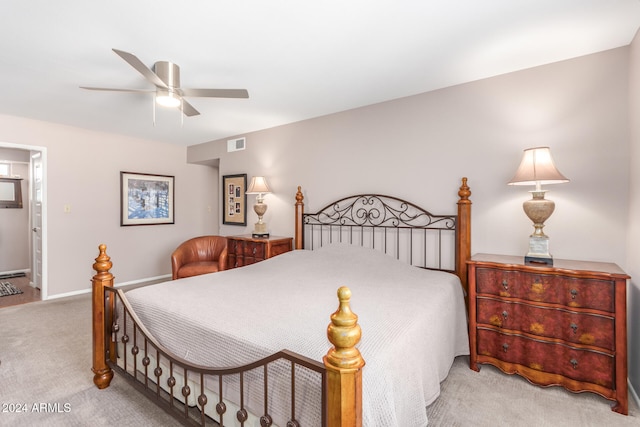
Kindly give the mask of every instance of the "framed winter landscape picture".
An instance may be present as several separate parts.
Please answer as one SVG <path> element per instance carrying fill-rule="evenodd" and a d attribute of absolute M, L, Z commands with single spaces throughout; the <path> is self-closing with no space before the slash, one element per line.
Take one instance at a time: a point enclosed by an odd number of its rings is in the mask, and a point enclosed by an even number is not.
<path fill-rule="evenodd" d="M 147 174 L 143 173 L 121 172 L 121 226 L 140 225 L 174 224 L 174 176 Z"/>

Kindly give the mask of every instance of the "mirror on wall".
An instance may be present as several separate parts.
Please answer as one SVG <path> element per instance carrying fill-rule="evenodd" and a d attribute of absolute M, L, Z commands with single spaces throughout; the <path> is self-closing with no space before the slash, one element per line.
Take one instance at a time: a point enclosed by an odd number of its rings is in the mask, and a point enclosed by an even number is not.
<path fill-rule="evenodd" d="M 22 208 L 23 206 L 22 202 L 21 179 L 9 178 L 0 178 L 0 208 Z"/>

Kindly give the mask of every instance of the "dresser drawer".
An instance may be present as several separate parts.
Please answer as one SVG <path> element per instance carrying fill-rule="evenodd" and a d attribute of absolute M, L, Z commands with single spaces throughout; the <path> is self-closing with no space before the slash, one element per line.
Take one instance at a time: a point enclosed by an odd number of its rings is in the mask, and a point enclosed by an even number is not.
<path fill-rule="evenodd" d="M 575 308 L 590 308 L 614 313 L 614 281 L 578 278 L 560 275 L 542 274 L 527 272 L 486 268 L 477 268 L 477 292 L 483 294 L 490 294 L 505 297 L 518 298 L 536 302 L 543 302 L 559 304 Z"/>
<path fill-rule="evenodd" d="M 507 362 L 521 365 L 539 371 L 551 374 L 557 374 L 578 381 L 592 383 L 609 389 L 614 388 L 614 382 L 615 364 L 613 356 L 605 353 L 575 348 L 561 343 L 546 342 L 512 334 L 501 333 L 494 330 L 478 328 L 478 346 L 477 351 L 478 355 L 489 356 Z"/>
<path fill-rule="evenodd" d="M 615 321 L 613 317 L 576 312 L 571 310 L 542 307 L 524 303 L 505 301 L 490 298 L 480 297 L 477 300 L 477 320 L 478 324 L 490 325 L 501 328 L 520 331 L 539 336 L 560 339 L 570 342 L 600 347 L 611 351 L 615 350 L 614 333 Z"/>
<path fill-rule="evenodd" d="M 256 263 L 292 250 L 293 248 L 293 239 L 289 237 L 277 237 L 275 236 L 263 238 L 255 238 L 250 235 L 244 236 L 228 236 L 228 269 L 249 265 Z"/>
<path fill-rule="evenodd" d="M 244 256 L 253 258 L 256 260 L 265 260 L 265 244 L 257 242 L 244 242 Z"/>

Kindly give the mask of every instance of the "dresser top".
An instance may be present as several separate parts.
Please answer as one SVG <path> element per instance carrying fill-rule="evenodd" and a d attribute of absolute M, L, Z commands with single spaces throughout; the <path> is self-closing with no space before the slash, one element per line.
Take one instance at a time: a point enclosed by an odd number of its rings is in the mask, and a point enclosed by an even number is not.
<path fill-rule="evenodd" d="M 290 237 L 279 236 L 259 237 L 254 237 L 250 234 L 246 234 L 248 235 L 243 235 L 225 236 L 229 239 L 243 240 L 248 241 L 264 243 L 269 242 L 273 242 L 288 241 L 293 239 Z"/>
<path fill-rule="evenodd" d="M 524 256 L 516 256 L 489 254 L 480 253 L 473 255 L 470 261 L 484 263 L 490 263 L 530 268 L 540 272 L 564 270 L 569 272 L 574 271 L 581 271 L 600 272 L 612 275 L 629 277 L 617 264 L 611 263 L 588 261 L 584 261 L 557 259 L 553 258 L 553 266 L 531 265 L 524 263 Z"/>

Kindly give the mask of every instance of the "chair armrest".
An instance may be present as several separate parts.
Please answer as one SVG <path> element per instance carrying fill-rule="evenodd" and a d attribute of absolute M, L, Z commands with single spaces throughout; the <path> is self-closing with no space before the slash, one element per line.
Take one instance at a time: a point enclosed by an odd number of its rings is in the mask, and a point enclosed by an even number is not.
<path fill-rule="evenodd" d="M 192 261 L 192 253 L 185 245 L 181 245 L 171 254 L 172 274 L 172 281 L 178 278 L 177 274 L 180 267 Z"/>
<path fill-rule="evenodd" d="M 227 269 L 227 264 L 228 252 L 227 247 L 225 247 L 218 257 L 218 265 L 219 271 L 222 271 Z"/>
<path fill-rule="evenodd" d="M 172 274 L 172 280 L 176 280 L 177 278 L 177 273 L 181 264 L 181 260 L 179 254 L 175 251 L 174 251 L 171 256 Z"/>

